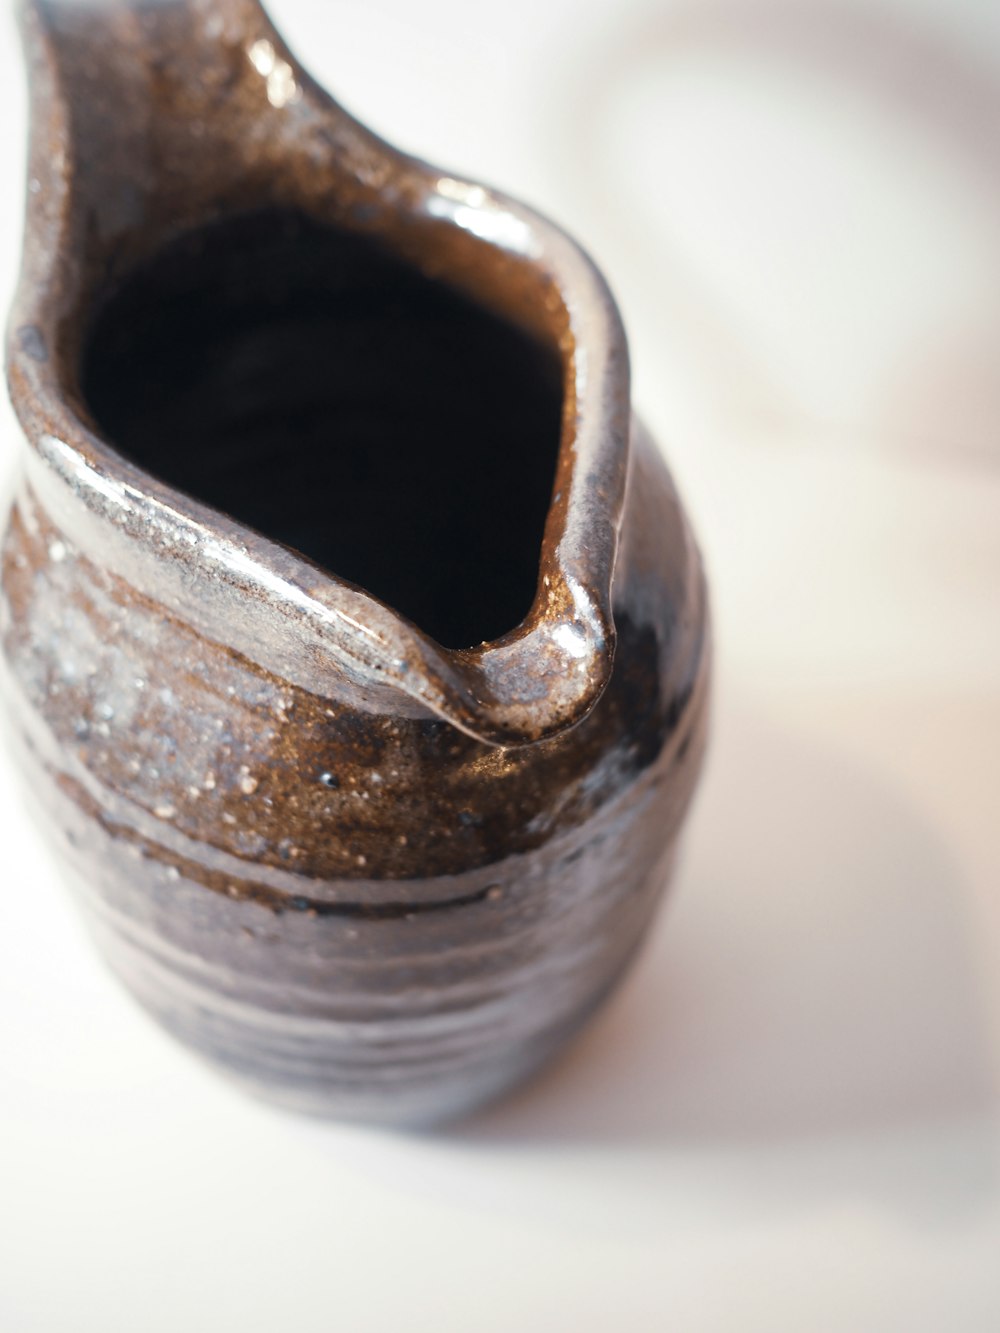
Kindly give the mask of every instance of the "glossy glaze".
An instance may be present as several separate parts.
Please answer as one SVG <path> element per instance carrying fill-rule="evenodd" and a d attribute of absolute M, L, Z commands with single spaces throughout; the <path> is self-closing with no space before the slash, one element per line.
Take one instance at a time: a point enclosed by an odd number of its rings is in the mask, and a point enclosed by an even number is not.
<path fill-rule="evenodd" d="M 312 83 L 250 0 L 99 4 L 36 0 L 24 19 L 34 98 L 26 256 L 7 343 L 10 391 L 29 446 L 3 546 L 3 635 L 9 730 L 30 790 L 110 964 L 159 1021 L 255 1091 L 303 1109 L 382 1122 L 427 1123 L 468 1110 L 536 1068 L 580 1026 L 631 960 L 661 896 L 705 747 L 708 624 L 701 562 L 660 455 L 630 418 L 627 351 L 617 311 L 597 271 L 565 235 L 519 203 L 402 155 L 369 134 Z M 468 357 L 454 399 L 434 357 Z M 397 426 L 420 446 L 401 489 Z M 188 307 L 203 298 L 212 338 L 184 360 L 200 330 Z M 334 363 L 358 353 L 341 382 L 313 359 L 316 346 Z M 341 507 L 333 537 L 318 498 L 336 491 Z M 351 307 L 358 271 L 376 275 Z M 394 392 L 398 415 L 371 422 Z M 167 321 L 168 292 L 184 295 Z"/>

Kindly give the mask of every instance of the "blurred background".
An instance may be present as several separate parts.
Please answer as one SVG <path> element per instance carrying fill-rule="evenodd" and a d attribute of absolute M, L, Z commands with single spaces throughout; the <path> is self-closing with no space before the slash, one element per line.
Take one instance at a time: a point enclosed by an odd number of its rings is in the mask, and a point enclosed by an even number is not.
<path fill-rule="evenodd" d="M 10 769 L 0 765 L 0 1326 L 5 1330 L 437 1330 L 680 1330 L 784 1333 L 990 1333 L 1000 1327 L 1000 42 L 1000 5 L 984 0 L 515 0 L 497 8 L 443 0 L 272 0 L 269 12 L 314 73 L 361 119 L 403 148 L 522 196 L 571 230 L 599 260 L 620 300 L 632 343 L 636 405 L 663 446 L 696 523 L 712 579 L 719 645 L 714 743 L 673 897 L 633 978 L 564 1062 L 515 1099 L 448 1134 L 411 1140 L 300 1122 L 243 1102 L 147 1024 L 100 969 L 21 810 Z M 15 24 L 6 10 L 0 28 L 0 295 L 7 306 L 18 262 L 26 121 Z M 9 474 L 19 437 L 5 402 L 0 467 Z"/>

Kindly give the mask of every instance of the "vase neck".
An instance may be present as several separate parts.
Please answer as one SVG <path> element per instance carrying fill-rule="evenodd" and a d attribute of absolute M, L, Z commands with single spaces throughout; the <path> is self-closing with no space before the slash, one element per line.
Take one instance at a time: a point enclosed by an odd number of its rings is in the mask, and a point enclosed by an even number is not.
<path fill-rule="evenodd" d="M 190 618 L 201 630 L 311 692 L 373 709 L 434 715 L 493 745 L 527 744 L 571 726 L 591 709 L 610 678 L 614 645 L 611 588 L 627 468 L 630 386 L 625 342 L 614 301 L 587 257 L 556 227 L 503 195 L 415 161 L 372 136 L 315 86 L 252 0 L 83 3 L 73 0 L 32 0 L 24 24 L 32 87 L 31 184 L 22 277 L 10 326 L 8 366 L 13 402 L 34 451 L 30 471 L 38 496 L 72 539 L 142 591 Z M 314 225 L 363 238 L 548 348 L 561 366 L 563 407 L 555 474 L 541 541 L 534 601 L 518 626 L 474 648 L 447 649 L 392 606 L 176 486 L 127 456 L 96 419 L 80 378 L 88 333 L 108 293 L 173 239 L 264 208 L 291 210 Z"/>

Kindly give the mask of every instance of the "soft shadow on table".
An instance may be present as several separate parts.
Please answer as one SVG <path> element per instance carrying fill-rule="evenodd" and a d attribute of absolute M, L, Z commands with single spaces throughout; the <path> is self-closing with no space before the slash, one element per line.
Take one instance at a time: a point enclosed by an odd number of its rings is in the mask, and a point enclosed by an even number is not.
<path fill-rule="evenodd" d="M 645 300 L 677 338 L 684 377 L 700 384 L 708 402 L 736 427 L 766 425 L 820 434 L 831 424 L 806 418 L 775 383 L 751 339 L 731 327 L 704 284 L 656 231 L 645 211 L 640 180 L 625 181 L 617 175 L 617 162 L 602 154 L 601 126 L 639 74 L 655 72 L 665 87 L 686 62 L 712 52 L 815 76 L 846 108 L 864 104 L 891 114 L 960 174 L 990 221 L 1000 216 L 1000 80 L 995 63 L 978 58 L 968 43 L 958 47 L 946 28 L 893 5 L 802 0 L 668 0 L 595 34 L 579 60 L 564 64 L 570 76 L 548 103 L 560 112 L 560 128 L 547 148 L 550 169 L 578 202 L 580 219 L 590 219 L 599 244 L 602 229 L 642 269 Z M 864 421 L 844 423 L 908 456 L 939 455 L 950 463 L 995 464 L 1000 458 L 1000 394 L 993 369 L 1000 346 L 1000 321 L 985 305 L 981 322 L 970 328 L 933 327 L 903 360 Z M 648 126 L 648 171 L 651 179 L 666 168 L 657 159 L 657 125 Z M 936 188 L 949 188 L 953 178 L 944 176 Z"/>
<path fill-rule="evenodd" d="M 827 72 L 843 80 L 845 95 L 877 97 L 923 125 L 963 159 L 988 186 L 1000 193 L 1000 141 L 991 131 L 1000 116 L 1000 85 L 993 65 L 950 43 L 948 31 L 914 11 L 904 15 L 897 6 L 868 3 L 808 3 L 800 0 L 669 0 L 614 26 L 614 41 L 603 41 L 592 68 L 579 72 L 590 94 L 572 112 L 595 121 L 601 116 L 604 102 L 639 63 L 669 57 L 680 61 L 690 50 L 717 49 L 782 57 L 801 69 Z"/>
<path fill-rule="evenodd" d="M 528 1088 L 458 1129 L 466 1142 L 712 1149 L 734 1153 L 826 1145 L 848 1149 L 977 1120 L 995 1104 L 985 1030 L 959 876 L 946 848 L 918 810 L 871 774 L 752 712 L 728 713 L 719 723 L 709 776 L 694 818 L 675 896 L 631 979 L 563 1060 Z M 995 1187 L 996 1163 L 972 1150 L 972 1158 L 951 1164 L 985 1190 Z"/>

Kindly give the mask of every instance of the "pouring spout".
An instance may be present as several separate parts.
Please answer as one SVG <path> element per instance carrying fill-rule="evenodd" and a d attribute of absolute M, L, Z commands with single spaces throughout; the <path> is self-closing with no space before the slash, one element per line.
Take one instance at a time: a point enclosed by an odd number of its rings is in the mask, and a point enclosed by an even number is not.
<path fill-rule="evenodd" d="M 574 601 L 565 613 L 545 614 L 527 633 L 495 645 L 466 666 L 468 689 L 476 708 L 458 724 L 484 742 L 508 747 L 534 743 L 556 736 L 584 719 L 600 698 L 611 677 L 614 658 L 615 634 L 613 621 L 579 585 L 572 590 Z"/>
<path fill-rule="evenodd" d="M 514 632 L 474 650 L 445 652 L 432 645 L 433 667 L 425 677 L 434 687 L 423 699 L 440 716 L 481 741 L 497 746 L 519 746 L 549 739 L 581 722 L 600 699 L 612 676 L 616 643 L 613 592 L 631 451 L 630 377 L 627 345 L 615 301 L 588 257 L 558 229 L 510 200 L 504 203 L 527 226 L 565 302 L 567 328 L 561 342 L 565 373 L 565 409 L 555 482 L 542 545 L 537 593 L 530 614 Z"/>
<path fill-rule="evenodd" d="M 477 739 L 498 746 L 519 746 L 549 739 L 581 722 L 598 702 L 612 676 L 616 643 L 613 591 L 630 451 L 627 350 L 615 306 L 586 258 L 577 252 L 560 256 L 570 264 L 582 266 L 574 272 L 576 336 L 569 362 L 569 383 L 576 406 L 562 440 L 553 501 L 543 541 L 538 590 L 530 615 L 515 631 L 478 649 L 444 653 L 434 645 L 435 667 L 424 676 L 434 687 L 423 699 L 435 712 Z"/>

